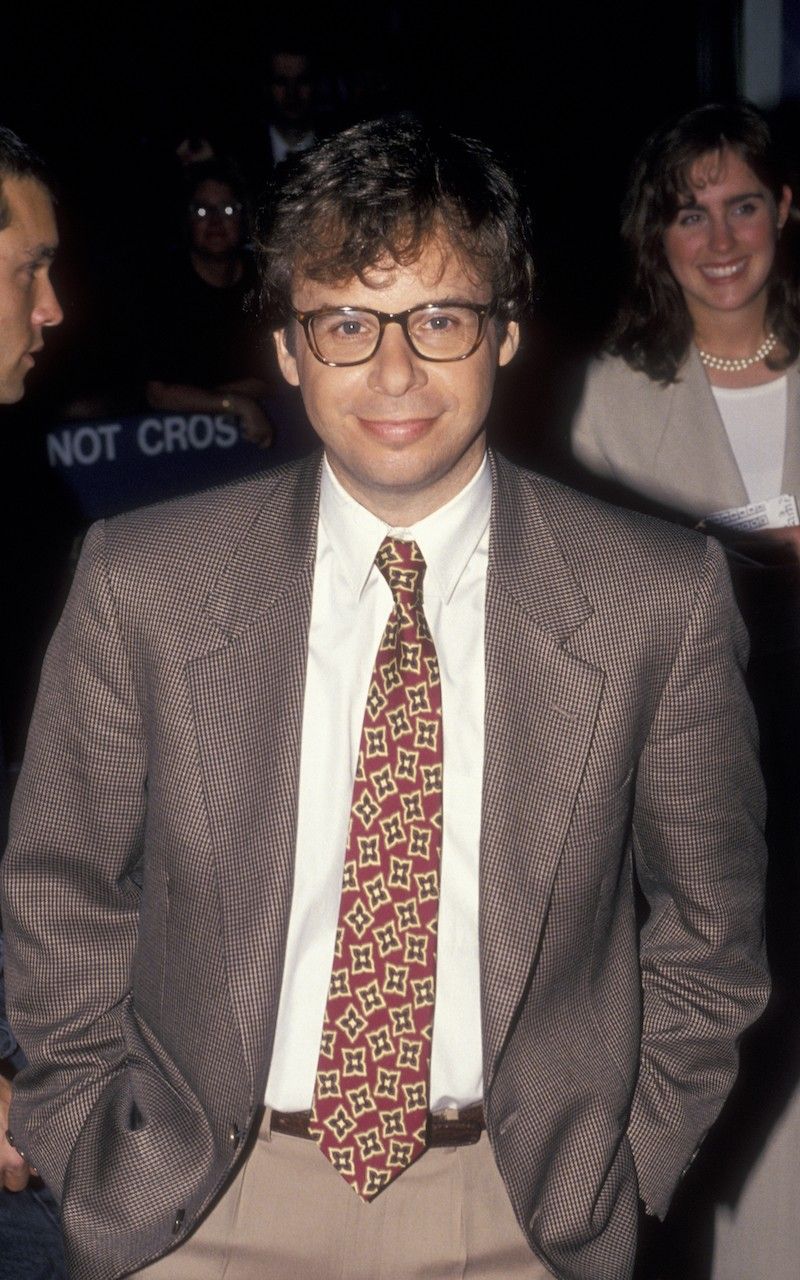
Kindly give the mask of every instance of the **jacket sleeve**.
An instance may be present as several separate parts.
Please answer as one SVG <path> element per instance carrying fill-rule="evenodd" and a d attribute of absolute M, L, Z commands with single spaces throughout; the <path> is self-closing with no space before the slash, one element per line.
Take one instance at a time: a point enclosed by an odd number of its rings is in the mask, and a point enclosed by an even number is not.
<path fill-rule="evenodd" d="M 639 767 L 633 823 L 634 850 L 639 881 L 650 911 L 641 935 L 643 1022 L 640 1072 L 628 1129 L 642 1197 L 651 1213 L 664 1214 L 676 1182 L 719 1112 L 736 1076 L 739 1037 L 763 1010 L 769 991 L 763 937 L 763 890 L 766 856 L 762 833 L 764 809 L 754 717 L 741 675 L 748 643 L 732 595 L 722 548 L 708 540 L 703 567 L 686 626 L 659 701 Z"/>
<path fill-rule="evenodd" d="M 603 410 L 604 397 L 598 388 L 603 367 L 599 362 L 592 362 L 587 373 L 581 402 L 576 412 L 570 428 L 570 451 L 576 462 L 589 474 L 609 481 L 617 479 L 614 468 L 608 457 L 603 440 L 604 429 L 609 419 L 608 409 Z"/>
<path fill-rule="evenodd" d="M 146 752 L 138 707 L 105 563 L 103 526 L 96 526 L 88 535 L 69 600 L 46 657 L 25 760 L 12 811 L 9 846 L 3 862 L 3 918 L 6 935 L 6 981 L 10 1021 L 30 1063 L 17 1077 L 11 1123 L 16 1142 L 59 1194 L 69 1157 L 80 1129 L 102 1091 L 125 1063 L 131 957 L 136 943 L 139 892 L 133 871 L 140 852 L 145 809 Z"/>

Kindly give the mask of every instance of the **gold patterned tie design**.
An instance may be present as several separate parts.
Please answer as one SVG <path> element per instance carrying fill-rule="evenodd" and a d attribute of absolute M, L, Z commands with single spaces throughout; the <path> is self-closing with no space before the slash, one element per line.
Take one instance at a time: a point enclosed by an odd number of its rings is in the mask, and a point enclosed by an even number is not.
<path fill-rule="evenodd" d="M 355 780 L 332 976 L 323 1027 L 310 1128 L 325 1155 L 362 1198 L 371 1200 L 426 1149 L 430 1058 L 434 1008 L 437 923 L 442 822 L 442 732 L 440 683 L 436 653 L 423 612 L 422 588 L 426 564 L 415 543 L 385 537 L 375 561 L 391 588 L 394 602 L 377 654 L 368 694 Z"/>

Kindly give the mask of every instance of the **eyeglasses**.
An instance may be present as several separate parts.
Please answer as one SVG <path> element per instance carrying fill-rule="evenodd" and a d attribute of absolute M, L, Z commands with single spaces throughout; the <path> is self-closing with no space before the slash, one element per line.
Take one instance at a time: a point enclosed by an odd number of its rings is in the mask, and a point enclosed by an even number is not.
<path fill-rule="evenodd" d="M 203 220 L 215 215 L 222 219 L 231 219 L 241 214 L 242 206 L 240 202 L 231 202 L 221 205 L 205 202 L 203 203 L 194 203 L 189 206 L 189 211 L 192 218 L 199 220 Z"/>
<path fill-rule="evenodd" d="M 293 310 L 293 315 L 303 328 L 309 347 L 316 358 L 330 367 L 350 366 L 368 362 L 376 353 L 381 343 L 386 324 L 399 323 L 407 342 L 417 356 L 428 361 L 458 361 L 469 357 L 479 346 L 485 334 L 488 320 L 497 308 L 495 302 L 483 305 L 460 303 L 424 303 L 399 313 L 390 313 L 364 308 L 342 307 L 300 312 Z"/>

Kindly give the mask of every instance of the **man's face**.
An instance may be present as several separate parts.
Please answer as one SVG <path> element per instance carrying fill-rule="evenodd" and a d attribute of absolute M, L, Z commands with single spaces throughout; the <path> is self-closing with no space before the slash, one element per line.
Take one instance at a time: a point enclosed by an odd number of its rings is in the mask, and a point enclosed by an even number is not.
<path fill-rule="evenodd" d="M 308 59 L 302 54 L 284 52 L 272 55 L 270 62 L 269 93 L 274 122 L 295 127 L 305 127 L 310 119 L 313 87 Z"/>
<path fill-rule="evenodd" d="M 466 484 L 480 464 L 485 448 L 485 424 L 497 367 L 510 361 L 518 345 L 518 325 L 512 322 L 503 334 L 491 320 L 480 347 L 465 360 L 435 363 L 421 359 L 410 347 L 399 324 L 387 324 L 379 350 L 367 363 L 348 367 L 327 367 L 312 354 L 300 324 L 292 320 L 291 351 L 286 342 L 286 331 L 276 334 L 279 363 L 286 380 L 300 387 L 309 419 L 323 443 L 331 468 L 353 498 L 391 524 L 410 524 L 442 506 Z M 469 275 L 447 242 L 431 241 L 415 264 L 403 268 L 392 262 L 372 272 L 367 285 L 355 278 L 345 285 L 324 284 L 302 277 L 296 281 L 293 297 L 294 309 L 303 312 L 330 307 L 355 306 L 395 313 L 426 303 L 491 303 L 491 287 L 474 273 Z"/>
<path fill-rule="evenodd" d="M 43 328 L 60 324 L 63 314 L 49 277 L 50 268 L 58 242 L 55 219 L 51 198 L 45 187 L 34 178 L 3 178 L 2 190 L 10 215 L 10 222 L 0 233 L 0 403 L 10 404 L 20 400 L 24 393 L 24 379 L 34 362 L 34 355 L 43 346 Z"/>

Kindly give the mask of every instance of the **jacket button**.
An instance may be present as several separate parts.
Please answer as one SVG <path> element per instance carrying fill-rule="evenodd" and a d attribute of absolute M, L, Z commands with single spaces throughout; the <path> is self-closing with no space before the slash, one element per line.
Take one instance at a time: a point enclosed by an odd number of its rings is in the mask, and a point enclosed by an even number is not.
<path fill-rule="evenodd" d="M 180 1231 L 185 1218 L 185 1209 L 180 1209 L 176 1212 L 172 1228 L 172 1234 L 177 1235 Z"/>
<path fill-rule="evenodd" d="M 241 1138 L 240 1129 L 236 1123 L 231 1123 L 228 1133 L 228 1138 L 231 1146 L 237 1146 Z"/>

